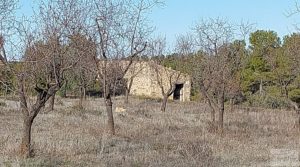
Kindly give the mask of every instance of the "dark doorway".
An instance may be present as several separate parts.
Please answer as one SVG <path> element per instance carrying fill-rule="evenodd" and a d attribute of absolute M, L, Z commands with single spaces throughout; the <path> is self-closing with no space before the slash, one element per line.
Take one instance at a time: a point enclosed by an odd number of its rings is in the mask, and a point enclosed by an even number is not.
<path fill-rule="evenodd" d="M 181 89 L 183 88 L 183 84 L 177 84 L 176 83 L 175 88 L 173 95 L 173 100 L 180 100 L 181 94 Z"/>

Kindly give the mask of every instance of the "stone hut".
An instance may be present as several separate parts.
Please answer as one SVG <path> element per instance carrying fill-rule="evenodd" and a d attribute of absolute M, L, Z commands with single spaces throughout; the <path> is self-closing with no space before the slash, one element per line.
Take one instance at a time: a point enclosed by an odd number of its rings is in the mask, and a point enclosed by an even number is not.
<path fill-rule="evenodd" d="M 166 92 L 171 86 L 175 84 L 175 89 L 173 94 L 168 98 L 172 100 L 176 100 L 184 102 L 186 101 L 190 101 L 191 85 L 190 77 L 186 74 L 181 73 L 170 68 L 166 68 L 151 61 L 147 62 L 143 61 L 144 62 L 133 62 L 126 74 L 124 78 L 128 81 L 132 76 L 133 80 L 130 92 L 131 95 L 139 96 L 143 96 L 153 98 L 163 98 L 161 87 L 162 85 Z"/>

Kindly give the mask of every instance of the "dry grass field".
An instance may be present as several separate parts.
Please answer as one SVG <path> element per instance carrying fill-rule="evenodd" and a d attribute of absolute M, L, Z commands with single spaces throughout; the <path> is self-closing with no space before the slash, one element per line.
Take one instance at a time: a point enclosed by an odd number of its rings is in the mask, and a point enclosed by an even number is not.
<path fill-rule="evenodd" d="M 237 109 L 233 112 L 225 111 L 224 133 L 216 133 L 209 122 L 210 115 L 208 107 L 204 104 L 192 102 L 184 103 L 170 102 L 167 107 L 167 113 L 159 112 L 160 103 L 152 100 L 131 99 L 131 104 L 127 106 L 125 112 L 115 112 L 116 135 L 112 137 L 104 135 L 106 116 L 102 99 L 90 99 L 85 102 L 85 110 L 79 110 L 76 99 L 57 99 L 55 111 L 47 113 L 41 112 L 37 117 L 33 125 L 33 138 L 34 158 L 23 160 L 18 158 L 18 149 L 22 126 L 22 119 L 21 114 L 17 109 L 17 102 L 1 100 L 0 115 L 0 166 L 88 166 L 95 167 L 110 166 L 114 167 L 121 166 L 130 166 L 135 167 L 150 166 L 157 167 L 161 166 L 174 167 L 193 166 L 197 167 L 204 166 L 270 166 L 270 149 L 283 149 L 300 150 L 300 132 L 293 126 L 297 116 L 293 111 L 253 109 L 247 110 Z M 122 98 L 117 98 L 113 107 L 124 107 Z"/>

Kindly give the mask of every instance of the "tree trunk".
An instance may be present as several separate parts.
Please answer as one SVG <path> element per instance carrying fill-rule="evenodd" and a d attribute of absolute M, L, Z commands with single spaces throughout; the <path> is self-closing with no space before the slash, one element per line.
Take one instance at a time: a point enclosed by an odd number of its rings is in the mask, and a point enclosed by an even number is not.
<path fill-rule="evenodd" d="M 168 100 L 168 96 L 164 95 L 163 100 L 161 106 L 161 111 L 164 112 L 165 112 L 166 108 L 167 100 Z"/>
<path fill-rule="evenodd" d="M 86 86 L 84 86 L 83 89 L 83 97 L 85 101 L 87 99 L 86 92 Z"/>
<path fill-rule="evenodd" d="M 260 96 L 262 96 L 263 92 L 263 82 L 261 78 L 260 82 L 259 89 Z"/>
<path fill-rule="evenodd" d="M 230 112 L 233 112 L 234 110 L 234 99 L 232 98 L 230 98 Z"/>
<path fill-rule="evenodd" d="M 287 85 L 284 85 L 284 94 L 286 98 L 289 98 L 289 95 Z"/>
<path fill-rule="evenodd" d="M 80 89 L 80 93 L 79 106 L 80 109 L 83 109 L 83 101 L 84 95 L 83 88 L 81 85 Z"/>
<path fill-rule="evenodd" d="M 300 130 L 300 111 L 299 110 L 297 111 L 298 119 L 297 125 Z"/>
<path fill-rule="evenodd" d="M 49 106 L 48 112 L 49 111 L 53 111 L 54 109 L 54 107 L 55 103 L 54 105 L 55 101 L 55 93 L 54 95 L 50 97 Z"/>
<path fill-rule="evenodd" d="M 106 106 L 106 110 L 108 119 L 107 126 L 107 132 L 112 135 L 115 135 L 114 121 L 112 107 L 111 91 L 110 86 L 111 83 L 108 82 L 107 69 L 107 60 L 104 61 L 104 66 L 103 83 L 103 87 L 104 101 Z"/>
<path fill-rule="evenodd" d="M 225 95 L 225 86 L 223 83 L 222 88 L 222 90 L 220 95 L 219 98 L 219 122 L 218 129 L 222 131 L 223 130 L 223 126 L 224 112 Z"/>
<path fill-rule="evenodd" d="M 211 111 L 211 119 L 214 124 L 215 121 L 215 110 L 211 104 L 210 102 L 209 104 Z"/>
<path fill-rule="evenodd" d="M 5 89 L 5 99 L 7 99 L 8 90 L 8 86 L 6 84 Z"/>
<path fill-rule="evenodd" d="M 67 97 L 67 89 L 68 81 L 66 79 L 65 83 L 64 88 L 62 92 L 62 97 L 65 98 Z"/>
<path fill-rule="evenodd" d="M 215 120 L 215 110 L 214 106 L 217 106 L 215 105 L 213 106 L 212 98 L 211 100 L 208 95 L 204 85 L 203 82 L 200 81 L 199 83 L 200 87 L 200 91 L 204 97 L 207 101 L 211 110 L 211 119 L 214 124 Z"/>
<path fill-rule="evenodd" d="M 221 102 L 219 112 L 219 129 L 222 130 L 223 129 L 223 125 L 224 111 L 224 102 L 225 101 Z"/>
<path fill-rule="evenodd" d="M 114 81 L 113 88 L 113 93 L 112 94 L 114 98 L 115 101 L 116 97 L 116 93 L 117 81 Z"/>
<path fill-rule="evenodd" d="M 115 135 L 114 121 L 112 107 L 112 103 L 111 96 L 109 95 L 107 96 L 106 96 L 105 100 L 106 110 L 108 118 L 107 127 L 108 132 L 112 135 Z"/>
<path fill-rule="evenodd" d="M 104 98 L 106 109 L 108 119 L 107 126 L 107 130 L 109 134 L 114 135 L 115 135 L 114 121 L 112 107 L 112 103 L 110 87 L 109 82 L 108 84 L 105 78 L 104 80 Z"/>
<path fill-rule="evenodd" d="M 25 158 L 28 158 L 32 156 L 31 153 L 31 131 L 33 120 L 33 119 L 28 116 L 24 116 L 23 125 L 23 133 L 20 149 L 21 156 Z"/>
<path fill-rule="evenodd" d="M 125 90 L 125 104 L 128 104 L 129 102 L 129 96 L 130 92 L 133 82 L 133 78 L 130 78 L 129 83 L 130 84 L 126 83 L 128 84 Z"/>
<path fill-rule="evenodd" d="M 124 100 L 125 104 L 127 104 L 129 103 L 129 90 L 130 89 L 126 88 L 125 93 L 125 102 Z"/>

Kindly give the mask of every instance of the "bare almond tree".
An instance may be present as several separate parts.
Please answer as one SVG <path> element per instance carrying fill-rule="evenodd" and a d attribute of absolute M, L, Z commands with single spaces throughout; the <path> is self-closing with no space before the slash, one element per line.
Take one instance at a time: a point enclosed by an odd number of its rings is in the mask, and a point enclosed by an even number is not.
<path fill-rule="evenodd" d="M 4 40 L 9 37 L 13 34 L 15 23 L 15 12 L 18 6 L 18 0 L 0 0 L 0 46 L 6 44 L 8 44 L 9 40 Z M 6 53 L 4 49 L 1 50 L 3 58 L 1 58 L 1 61 L 7 61 Z"/>
<path fill-rule="evenodd" d="M 184 35 L 178 35 L 176 38 L 175 52 L 179 54 L 181 56 L 188 56 L 195 53 L 195 43 L 193 35 L 189 33 L 188 33 Z"/>
<path fill-rule="evenodd" d="M 17 9 L 17 5 L 18 1 L 16 0 L 1 0 L 0 3 L 0 50 L 1 56 L 0 61 L 3 63 L 7 62 L 7 56 L 6 51 L 4 47 L 5 43 L 7 45 L 9 41 L 8 38 L 10 37 L 14 27 L 13 28 L 15 21 L 15 10 Z"/>
<path fill-rule="evenodd" d="M 156 81 L 159 86 L 161 90 L 161 95 L 162 93 L 163 98 L 161 106 L 161 111 L 164 112 L 165 112 L 168 99 L 174 92 L 177 84 L 179 80 L 182 75 L 181 72 L 173 70 L 173 69 L 165 67 L 161 65 L 156 62 L 150 62 L 151 65 L 150 65 L 152 69 L 154 69 L 156 77 L 155 76 Z"/>
<path fill-rule="evenodd" d="M 153 40 L 150 44 L 149 54 L 152 59 L 148 63 L 151 69 L 154 73 L 154 78 L 153 82 L 157 84 L 161 90 L 161 94 L 163 98 L 161 106 L 161 112 L 165 112 L 168 99 L 174 92 L 177 84 L 182 74 L 180 71 L 176 71 L 170 68 L 171 67 L 166 67 L 163 65 L 163 61 L 166 48 L 166 39 L 161 37 L 157 37 L 159 38 Z"/>
<path fill-rule="evenodd" d="M 94 59 L 96 55 L 96 44 L 86 35 L 77 33 L 71 36 L 71 40 L 69 45 L 70 49 L 70 56 L 76 57 L 81 60 L 75 65 L 74 70 L 70 71 L 70 76 L 72 76 L 73 77 L 69 79 L 74 81 L 72 82 L 76 82 L 77 88 L 76 90 L 79 90 L 79 108 L 83 109 L 83 102 L 86 98 L 86 92 L 88 87 L 93 84 L 96 78 L 95 72 L 96 72 L 97 67 L 95 66 Z"/>
<path fill-rule="evenodd" d="M 110 134 L 115 134 L 114 121 L 112 109 L 112 88 L 116 80 L 122 80 L 124 76 L 132 64 L 134 59 L 138 56 L 145 50 L 147 45 L 145 39 L 152 30 L 152 29 L 147 26 L 147 18 L 145 17 L 148 11 L 158 3 L 158 1 L 147 0 L 140 0 L 136 1 L 132 0 L 122 0 L 118 1 L 110 0 L 102 0 L 93 2 L 95 13 L 92 15 L 96 24 L 96 33 L 95 39 L 97 46 L 98 55 L 95 59 L 98 69 L 98 75 L 101 81 L 108 119 L 108 125 L 107 129 Z M 121 73 L 117 75 L 111 71 L 119 71 L 117 70 L 113 70 L 112 67 L 122 67 Z M 129 62 L 125 65 L 122 65 L 121 59 Z M 120 64 L 118 65 L 111 65 L 113 64 Z"/>
<path fill-rule="evenodd" d="M 18 72 L 19 93 L 21 108 L 24 120 L 23 134 L 20 153 L 25 157 L 31 157 L 31 130 L 32 124 L 34 120 L 49 98 L 55 95 L 55 94 L 60 88 L 63 84 L 63 73 L 68 67 L 63 66 L 61 60 L 60 54 L 53 56 L 47 57 L 54 52 L 58 52 L 61 48 L 60 44 L 55 36 L 47 41 L 52 47 L 48 49 L 49 45 L 46 45 L 46 49 L 41 52 L 34 43 L 30 42 L 28 44 L 28 48 L 23 58 L 22 67 L 22 71 Z M 29 93 L 32 88 L 37 92 L 37 96 L 34 104 L 29 103 L 30 99 Z M 54 59 L 59 58 L 55 56 L 60 56 L 59 60 Z M 37 70 L 39 69 L 45 69 L 43 70 Z"/>
<path fill-rule="evenodd" d="M 25 158 L 32 156 L 31 137 L 31 130 L 34 120 L 45 105 L 46 102 L 60 89 L 64 82 L 64 76 L 65 72 L 73 67 L 79 60 L 75 59 L 69 60 L 67 62 L 66 55 L 68 49 L 67 44 L 70 33 L 77 30 L 76 27 L 80 27 L 76 19 L 79 17 L 72 17 L 77 14 L 79 7 L 77 1 L 51 1 L 41 1 L 39 5 L 39 10 L 33 21 L 29 22 L 22 20 L 18 21 L 17 29 L 20 43 L 16 49 L 17 55 L 22 55 L 22 57 L 13 57 L 19 61 L 11 62 L 12 58 L 9 59 L 5 57 L 5 40 L 1 40 L 1 49 L 2 51 L 1 58 L 6 66 L 9 67 L 15 77 L 17 78 L 18 86 L 17 92 L 19 97 L 21 110 L 23 117 L 23 128 L 20 150 L 21 156 Z M 14 68 L 13 65 L 17 65 L 18 68 Z M 15 55 L 12 51 L 11 56 Z M 37 25 L 33 25 L 33 23 L 37 23 Z"/>
<path fill-rule="evenodd" d="M 203 52 L 204 56 L 201 62 L 197 62 L 198 64 L 198 68 L 196 68 L 196 80 L 198 83 L 202 94 L 207 101 L 211 109 L 211 118 L 213 123 L 215 120 L 215 112 L 219 111 L 218 115 L 219 117 L 218 123 L 218 127 L 221 131 L 223 128 L 224 110 L 225 96 L 228 90 L 229 86 L 233 82 L 229 82 L 231 77 L 235 77 L 232 73 L 232 63 L 235 59 L 233 54 L 231 51 L 230 44 L 233 40 L 234 35 L 232 26 L 226 21 L 218 18 L 216 19 L 210 19 L 206 21 L 204 20 L 195 26 L 194 29 L 196 41 L 197 44 Z"/>
<path fill-rule="evenodd" d="M 0 64 L 2 65 L 0 68 L 2 75 L 1 73 L 0 80 L 0 86 L 5 88 L 5 95 L 9 90 L 10 92 L 14 91 L 13 85 L 11 81 L 10 75 L 12 71 L 10 69 L 10 65 L 6 62 L 8 62 L 7 54 L 8 46 L 14 43 L 10 40 L 14 32 L 15 18 L 15 12 L 18 6 L 17 7 L 18 1 L 16 0 L 0 0 Z"/>
<path fill-rule="evenodd" d="M 81 40 L 74 42 L 73 37 L 79 34 L 87 34 L 87 26 L 90 21 L 88 12 L 90 8 L 88 1 L 84 0 L 61 0 L 57 1 L 53 0 L 54 1 L 41 1 L 40 5 L 45 7 L 43 8 L 40 7 L 40 14 L 42 18 L 41 22 L 43 22 L 45 27 L 43 27 L 45 30 L 44 34 L 49 34 L 56 33 L 56 31 L 61 31 L 59 37 L 64 45 L 69 45 L 66 43 L 70 42 L 68 49 L 64 51 L 66 55 L 72 55 L 65 61 L 71 61 L 71 63 L 76 56 L 76 59 L 83 63 L 84 57 L 82 53 L 83 47 L 81 47 L 81 51 L 75 52 L 76 48 L 74 48 L 74 45 L 83 45 Z M 53 110 L 54 107 L 55 95 L 50 98 L 49 110 Z M 61 26 L 68 27 L 65 29 L 60 29 Z M 90 48 L 85 46 L 85 49 L 89 51 Z M 73 44 L 72 42 L 73 39 Z"/>

